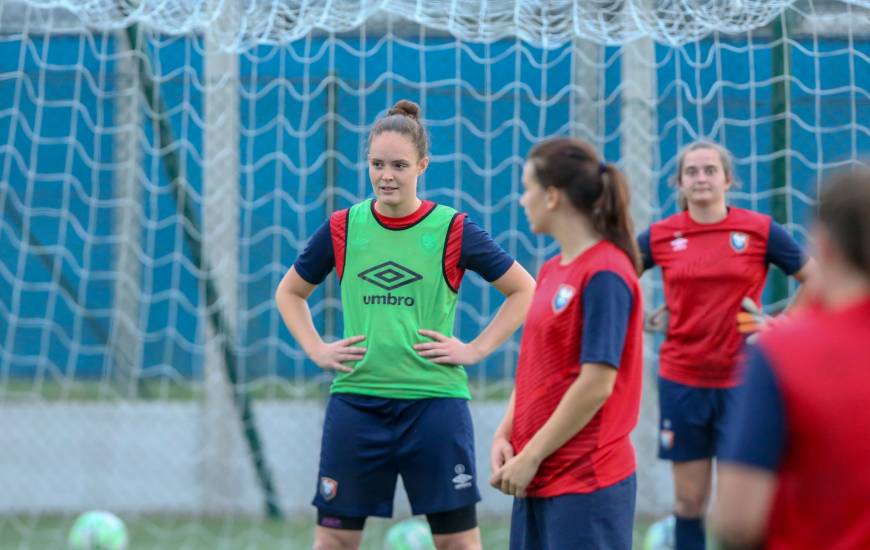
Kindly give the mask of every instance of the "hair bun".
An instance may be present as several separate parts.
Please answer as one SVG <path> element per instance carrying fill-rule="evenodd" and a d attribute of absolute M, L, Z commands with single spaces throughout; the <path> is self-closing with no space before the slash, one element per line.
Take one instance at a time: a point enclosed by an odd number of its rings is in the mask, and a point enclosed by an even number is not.
<path fill-rule="evenodd" d="M 409 100 L 404 99 L 397 102 L 388 112 L 388 116 L 395 115 L 399 115 L 406 116 L 416 121 L 419 121 L 420 109 L 419 105 Z"/>

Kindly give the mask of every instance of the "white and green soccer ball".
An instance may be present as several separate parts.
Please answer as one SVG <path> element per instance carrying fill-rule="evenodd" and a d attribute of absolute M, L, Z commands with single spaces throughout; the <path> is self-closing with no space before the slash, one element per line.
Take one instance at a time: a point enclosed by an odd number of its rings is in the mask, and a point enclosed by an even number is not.
<path fill-rule="evenodd" d="M 126 550 L 128 542 L 128 536 L 126 528 L 122 520 L 110 512 L 104 511 L 90 511 L 82 514 L 77 518 L 69 534 L 68 541 L 69 550 Z"/>
<path fill-rule="evenodd" d="M 646 532 L 643 543 L 643 550 L 674 550 L 675 546 L 675 519 L 673 515 L 653 523 Z"/>
<path fill-rule="evenodd" d="M 669 516 L 654 523 L 646 530 L 646 534 L 643 538 L 643 550 L 673 550 L 676 546 L 675 536 L 677 521 L 673 516 Z"/>
<path fill-rule="evenodd" d="M 385 550 L 435 550 L 435 547 L 430 529 L 427 523 L 413 519 L 406 519 L 392 526 L 387 532 L 386 537 Z"/>

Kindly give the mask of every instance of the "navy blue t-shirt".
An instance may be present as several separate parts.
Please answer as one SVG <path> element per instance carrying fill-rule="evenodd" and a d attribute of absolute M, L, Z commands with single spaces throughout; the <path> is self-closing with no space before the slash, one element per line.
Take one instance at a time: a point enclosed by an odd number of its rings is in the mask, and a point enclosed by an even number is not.
<path fill-rule="evenodd" d="M 487 232 L 474 222 L 464 217 L 461 250 L 458 267 L 472 270 L 489 282 L 495 281 L 507 272 L 514 261 L 491 237 Z M 305 280 L 311 284 L 320 284 L 335 266 L 333 247 L 328 219 L 310 238 L 304 250 L 294 264 L 296 272 Z"/>
<path fill-rule="evenodd" d="M 612 271 L 601 271 L 592 276 L 583 292 L 583 330 L 580 363 L 603 363 L 619 368 L 633 302 L 631 291 L 621 277 Z"/>

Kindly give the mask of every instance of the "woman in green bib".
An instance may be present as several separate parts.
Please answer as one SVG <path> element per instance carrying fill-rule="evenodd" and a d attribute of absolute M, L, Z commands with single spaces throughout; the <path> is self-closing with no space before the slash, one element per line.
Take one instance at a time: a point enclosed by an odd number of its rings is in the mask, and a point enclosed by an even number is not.
<path fill-rule="evenodd" d="M 401 475 L 414 514 L 426 514 L 438 549 L 477 549 L 481 546 L 474 505 L 480 500 L 475 466 L 473 429 L 468 404 L 467 375 L 463 366 L 481 362 L 521 325 L 534 291 L 534 279 L 478 226 L 454 209 L 417 198 L 417 180 L 429 164 L 427 133 L 419 119 L 419 106 L 403 99 L 374 124 L 369 138 L 368 167 L 375 198 L 334 213 L 320 228 L 280 283 L 275 299 L 285 323 L 308 357 L 322 368 L 337 371 L 325 417 L 316 495 L 313 502 L 318 511 L 314 548 L 321 549 L 357 549 L 367 516 L 391 517 L 397 475 Z M 452 335 L 460 282 L 466 269 L 474 270 L 507 297 L 489 325 L 474 340 L 465 343 Z M 325 343 L 313 325 L 307 299 L 333 268 L 339 277 L 344 320 L 344 340 Z"/>

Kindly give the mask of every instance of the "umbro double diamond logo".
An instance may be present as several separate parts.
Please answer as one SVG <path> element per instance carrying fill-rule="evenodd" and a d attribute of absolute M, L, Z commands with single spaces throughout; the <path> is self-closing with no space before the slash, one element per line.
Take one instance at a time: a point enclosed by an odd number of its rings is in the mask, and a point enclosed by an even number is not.
<path fill-rule="evenodd" d="M 379 287 L 387 291 L 392 291 L 404 286 L 422 279 L 421 275 L 393 261 L 388 261 L 367 269 L 357 274 L 360 278 Z"/>
<path fill-rule="evenodd" d="M 421 275 L 393 261 L 387 261 L 358 273 L 358 277 L 386 291 L 385 295 L 363 295 L 363 302 L 367 305 L 376 305 L 403 306 L 412 307 L 416 303 L 412 296 L 395 296 L 389 292 L 423 279 Z"/>

